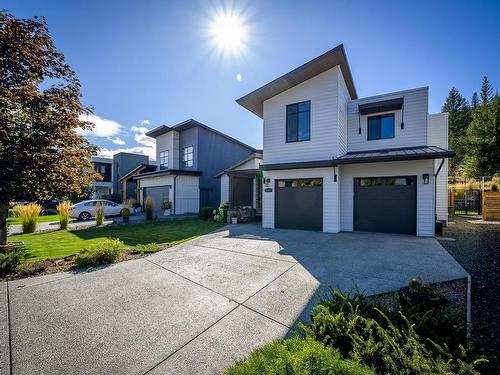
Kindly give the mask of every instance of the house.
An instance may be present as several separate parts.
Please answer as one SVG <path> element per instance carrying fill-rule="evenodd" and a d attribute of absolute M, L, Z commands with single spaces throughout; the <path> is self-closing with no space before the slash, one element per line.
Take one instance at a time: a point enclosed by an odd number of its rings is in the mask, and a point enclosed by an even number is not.
<path fill-rule="evenodd" d="M 428 115 L 428 86 L 363 98 L 358 98 L 343 45 L 339 45 L 333 49 L 237 100 L 240 105 L 263 119 L 263 151 L 262 225 L 266 228 L 287 228 L 317 230 L 326 232 L 353 231 L 384 232 L 434 237 L 436 219 L 447 221 L 446 199 L 448 158 L 454 154 L 448 148 L 448 118 L 446 113 Z"/>
<path fill-rule="evenodd" d="M 145 197 L 151 197 L 156 215 L 163 215 L 162 203 L 168 201 L 172 203 L 171 213 L 175 214 L 198 213 L 200 207 L 218 207 L 220 200 L 220 183 L 216 174 L 240 161 L 256 151 L 254 148 L 195 120 L 190 119 L 173 126 L 162 125 L 150 131 L 145 135 L 156 139 L 156 170 L 137 174 L 131 178 L 138 184 L 140 202 L 144 202 Z"/>
<path fill-rule="evenodd" d="M 112 158 L 96 157 L 92 157 L 92 161 L 94 168 L 104 178 L 100 181 L 96 181 L 92 183 L 93 190 L 92 199 L 102 198 L 104 196 L 114 194 L 119 195 L 123 195 L 123 200 L 130 198 L 135 198 L 134 184 L 129 190 L 123 188 L 123 183 L 119 181 L 130 172 L 140 165 L 146 165 L 149 161 L 148 156 L 144 155 L 120 152 L 116 154 Z"/>

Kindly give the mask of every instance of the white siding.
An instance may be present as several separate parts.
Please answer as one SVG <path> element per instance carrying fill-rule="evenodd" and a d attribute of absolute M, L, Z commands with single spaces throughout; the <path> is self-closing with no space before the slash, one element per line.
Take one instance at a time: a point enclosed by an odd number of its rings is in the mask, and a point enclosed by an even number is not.
<path fill-rule="evenodd" d="M 275 216 L 274 204 L 275 196 L 275 179 L 306 178 L 323 178 L 323 232 L 337 232 L 340 230 L 339 215 L 338 183 L 334 182 L 333 177 L 333 168 L 318 168 L 316 169 L 305 169 L 291 170 L 265 171 L 265 177 L 270 179 L 269 187 L 272 187 L 272 192 L 265 192 L 266 185 L 263 190 L 263 201 L 262 224 L 264 228 L 274 228 L 275 224 L 274 220 Z"/>
<path fill-rule="evenodd" d="M 252 158 L 252 159 L 247 161 L 241 165 L 237 167 L 232 169 L 233 170 L 240 170 L 255 169 L 259 169 L 259 167 L 262 163 L 262 159 L 260 158 Z"/>
<path fill-rule="evenodd" d="M 340 190 L 341 212 L 341 224 L 340 229 L 343 231 L 353 231 L 354 178 L 358 177 L 377 177 L 406 176 L 417 175 L 417 225 L 416 232 L 418 236 L 434 236 L 434 179 L 433 174 L 434 160 L 420 160 L 418 161 L 390 162 L 380 163 L 373 163 L 346 165 L 341 166 Z M 429 173 L 430 177 L 429 185 L 424 184 L 422 174 Z"/>
<path fill-rule="evenodd" d="M 161 135 L 156 138 L 156 158 L 158 169 L 159 167 L 160 159 L 159 154 L 163 151 L 169 151 L 169 162 L 168 169 L 179 169 L 179 133 L 176 131 L 171 131 Z"/>
<path fill-rule="evenodd" d="M 220 186 L 221 198 L 220 202 L 221 204 L 224 202 L 229 200 L 229 177 L 227 174 L 223 174 L 220 178 Z"/>
<path fill-rule="evenodd" d="M 448 113 L 441 113 L 437 114 L 428 115 L 428 145 L 440 147 L 447 149 L 448 147 Z M 447 222 L 448 218 L 448 159 L 445 159 L 444 163 L 437 177 L 436 184 L 436 211 L 437 219 Z M 435 160 L 434 164 L 435 172 L 438 169 L 442 159 L 438 160 Z"/>
<path fill-rule="evenodd" d="M 343 76 L 339 70 L 338 91 L 339 92 L 338 99 L 338 119 L 339 127 L 338 138 L 339 145 L 337 154 L 332 156 L 336 157 L 346 153 L 348 149 L 348 127 L 347 108 L 347 104 L 351 98 L 344 80 Z"/>
<path fill-rule="evenodd" d="M 348 152 L 390 148 L 397 148 L 419 146 L 423 146 L 427 144 L 427 125 L 428 103 L 428 88 L 426 87 L 393 93 L 355 100 L 348 103 Z M 404 129 L 401 129 L 402 115 L 403 110 L 392 111 L 383 113 L 395 113 L 395 137 L 390 139 L 373 140 L 367 141 L 367 118 L 373 115 L 363 116 L 359 117 L 358 105 L 373 102 L 398 98 L 404 97 Z M 361 134 L 358 133 L 359 122 L 361 125 Z"/>
<path fill-rule="evenodd" d="M 325 160 L 330 159 L 337 154 L 338 146 L 338 87 L 339 67 L 334 67 L 264 102 L 263 131 L 264 163 L 277 163 L 299 161 Z M 310 141 L 286 143 L 286 105 L 304 101 L 311 101 L 311 108 Z"/>

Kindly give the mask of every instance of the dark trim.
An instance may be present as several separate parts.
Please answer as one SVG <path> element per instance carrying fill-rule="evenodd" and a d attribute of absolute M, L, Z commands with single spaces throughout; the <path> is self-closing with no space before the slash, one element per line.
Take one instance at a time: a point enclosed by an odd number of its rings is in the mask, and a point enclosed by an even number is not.
<path fill-rule="evenodd" d="M 185 175 L 198 176 L 202 175 L 202 171 L 177 170 L 171 169 L 166 169 L 168 170 L 163 170 L 150 172 L 138 175 L 133 177 L 134 180 L 137 180 L 153 176 L 170 175 Z"/>
<path fill-rule="evenodd" d="M 236 102 L 259 117 L 263 118 L 263 105 L 264 101 L 277 95 L 314 77 L 336 66 L 339 66 L 345 81 L 351 100 L 354 100 L 358 98 L 343 44 L 340 44 L 334 48 L 270 82 L 248 94 L 236 100 Z"/>
<path fill-rule="evenodd" d="M 348 153 L 332 161 L 334 165 L 350 164 L 365 163 L 382 162 L 431 159 L 446 158 L 454 157 L 454 152 L 451 150 L 444 149 L 434 146 L 420 146 L 418 147 L 411 147 L 375 150 L 354 152 Z M 408 151 L 404 153 L 393 154 L 395 152 L 400 152 L 403 151 Z"/>
<path fill-rule="evenodd" d="M 260 166 L 262 170 L 276 170 L 297 169 L 320 168 L 329 167 L 333 167 L 334 165 L 332 160 L 321 160 L 319 161 L 293 162 L 289 163 L 264 164 Z"/>
<path fill-rule="evenodd" d="M 389 113 L 385 114 L 372 116 L 367 117 L 367 141 L 390 139 L 395 138 L 395 113 Z M 381 119 L 385 117 L 391 117 L 393 118 L 392 127 L 392 137 L 382 137 L 382 124 Z M 380 138 L 370 138 L 370 128 L 369 123 L 370 125 L 370 119 L 376 119 L 379 118 L 380 120 Z"/>
<path fill-rule="evenodd" d="M 400 98 L 387 100 L 368 103 L 358 105 L 360 115 L 365 115 L 384 112 L 396 110 L 400 110 L 403 104 L 404 98 Z"/>

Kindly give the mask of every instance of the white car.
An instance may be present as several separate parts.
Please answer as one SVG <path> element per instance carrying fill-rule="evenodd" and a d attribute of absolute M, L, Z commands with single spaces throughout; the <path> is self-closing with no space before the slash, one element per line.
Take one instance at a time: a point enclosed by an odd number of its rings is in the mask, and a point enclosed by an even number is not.
<path fill-rule="evenodd" d="M 122 210 L 125 208 L 123 205 L 112 202 L 112 201 L 98 199 L 96 200 L 87 200 L 76 204 L 71 207 L 70 216 L 77 219 L 82 220 L 88 220 L 95 217 L 95 209 L 97 203 L 102 203 L 104 210 L 104 216 L 108 217 L 121 215 Z"/>

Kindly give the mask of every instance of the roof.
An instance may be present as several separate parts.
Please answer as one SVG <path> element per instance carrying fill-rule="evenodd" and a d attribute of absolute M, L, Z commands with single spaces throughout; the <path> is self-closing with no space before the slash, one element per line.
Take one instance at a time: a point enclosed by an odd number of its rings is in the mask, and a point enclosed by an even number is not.
<path fill-rule="evenodd" d="M 262 150 L 257 150 L 257 151 L 251 154 L 247 157 L 241 160 L 235 164 L 227 168 L 216 175 L 214 176 L 217 178 L 229 171 L 238 167 L 251 160 L 255 158 L 262 159 Z"/>
<path fill-rule="evenodd" d="M 156 165 L 146 164 L 140 164 L 129 172 L 120 178 L 119 181 L 120 182 L 126 179 L 135 173 L 138 172 L 145 170 L 148 172 L 156 170 L 157 166 Z"/>
<path fill-rule="evenodd" d="M 421 160 L 429 159 L 448 158 L 454 155 L 454 151 L 434 146 L 418 146 L 416 147 L 399 148 L 352 152 L 347 153 L 339 157 L 328 160 L 323 160 L 300 162 L 272 164 L 265 164 L 261 165 L 261 169 L 266 170 L 280 170 L 289 169 L 312 168 L 317 168 L 332 167 L 345 164 L 351 164 L 398 161 Z"/>
<path fill-rule="evenodd" d="M 341 70 L 349 92 L 351 99 L 357 99 L 357 94 L 345 52 L 343 44 L 341 44 L 336 47 L 278 78 L 246 95 L 236 100 L 236 102 L 255 114 L 262 118 L 263 116 L 263 102 L 268 99 L 273 97 L 326 71 L 338 65 Z"/>
<path fill-rule="evenodd" d="M 252 151 L 256 151 L 254 148 L 242 142 L 219 131 L 197 121 L 193 119 L 189 119 L 173 126 L 161 125 L 145 133 L 148 137 L 156 138 L 161 135 L 169 132 L 174 130 L 180 132 L 184 131 L 197 126 L 223 137 L 242 146 L 247 148 Z"/>
<path fill-rule="evenodd" d="M 162 170 L 145 173 L 134 176 L 133 179 L 135 180 L 152 177 L 167 175 L 184 175 L 199 176 L 203 173 L 200 171 L 183 170 L 171 169 L 164 169 L 166 170 Z"/>

